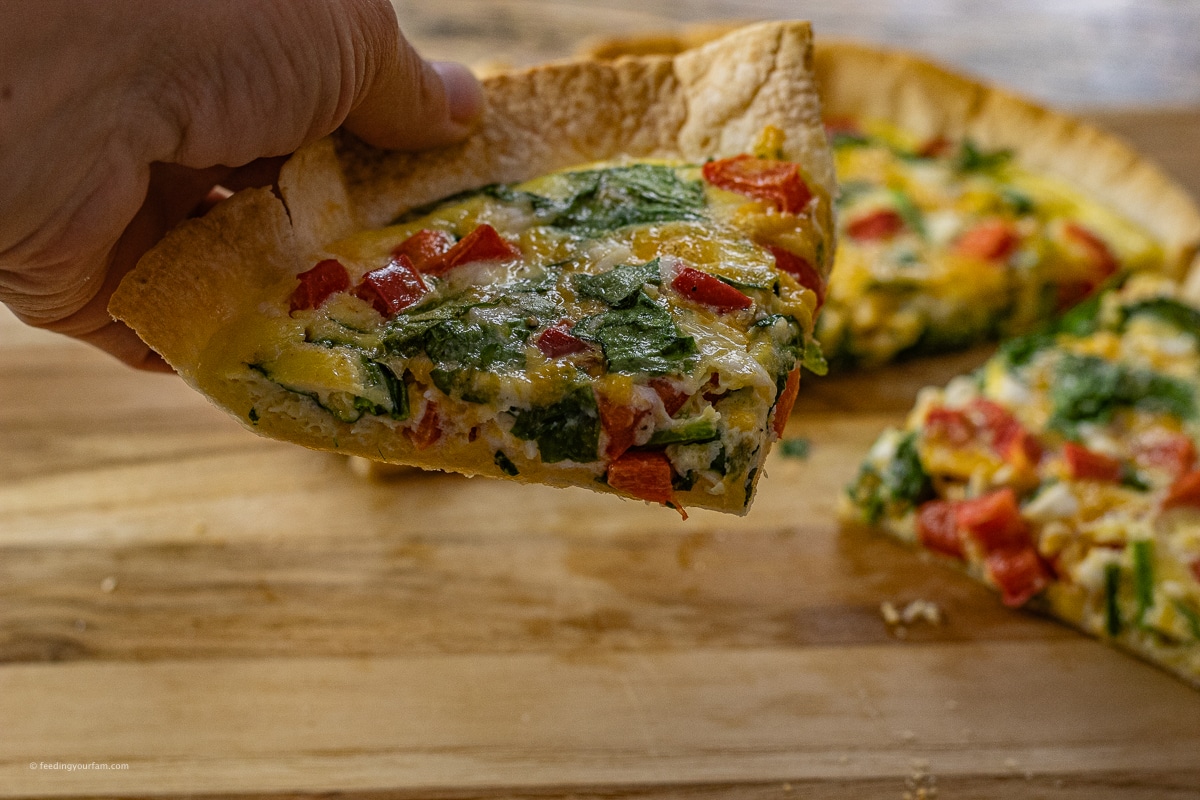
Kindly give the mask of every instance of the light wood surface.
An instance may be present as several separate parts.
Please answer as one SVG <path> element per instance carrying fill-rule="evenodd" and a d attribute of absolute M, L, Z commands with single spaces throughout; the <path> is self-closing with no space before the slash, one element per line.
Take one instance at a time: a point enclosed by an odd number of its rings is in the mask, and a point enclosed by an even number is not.
<path fill-rule="evenodd" d="M 672 512 L 598 495 L 427 473 L 376 484 L 355 479 L 341 459 L 259 439 L 237 427 L 172 377 L 134 373 L 77 343 L 23 327 L 0 314 L 0 797 L 230 796 L 667 798 L 1200 798 L 1200 694 L 1161 672 L 1048 621 L 1004 609 L 987 590 L 886 540 L 836 525 L 833 507 L 866 447 L 884 425 L 900 422 L 917 389 L 980 362 L 981 352 L 859 376 L 808 382 L 787 433 L 812 439 L 806 461 L 772 455 L 754 511 L 744 520 L 701 511 L 682 523 Z M 1190 143 L 1200 112 L 1107 113 L 1097 118 L 1163 162 L 1192 190 L 1200 189 L 1200 161 Z M 945 622 L 888 629 L 878 608 L 919 599 L 937 601 Z"/>

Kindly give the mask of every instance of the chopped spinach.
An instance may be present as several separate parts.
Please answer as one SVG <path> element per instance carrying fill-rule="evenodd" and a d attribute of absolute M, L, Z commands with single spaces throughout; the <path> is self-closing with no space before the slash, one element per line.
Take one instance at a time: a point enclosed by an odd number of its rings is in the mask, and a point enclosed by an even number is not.
<path fill-rule="evenodd" d="M 1119 595 L 1121 576 L 1121 566 L 1115 563 L 1108 563 L 1105 568 L 1105 626 L 1107 634 L 1111 637 L 1119 635 L 1123 626 L 1120 610 Z"/>
<path fill-rule="evenodd" d="M 1143 622 L 1145 615 L 1154 602 L 1153 590 L 1154 584 L 1153 541 L 1147 540 L 1135 540 L 1131 544 L 1133 563 L 1134 584 L 1136 604 L 1136 620 L 1139 625 Z"/>
<path fill-rule="evenodd" d="M 537 441 L 543 463 L 551 463 L 566 460 L 581 462 L 595 461 L 598 456 L 599 435 L 601 427 L 594 393 L 589 386 L 577 386 L 559 401 L 551 405 L 515 411 L 516 419 L 511 431 L 516 438 Z"/>
<path fill-rule="evenodd" d="M 548 224 L 585 233 L 606 231 L 628 225 L 683 220 L 699 220 L 705 203 L 705 195 L 702 181 L 683 181 L 673 168 L 661 165 L 636 164 L 628 166 L 570 173 L 565 176 L 572 184 L 572 195 L 556 203 L 556 210 Z"/>
<path fill-rule="evenodd" d="M 1171 325 L 1183 333 L 1191 335 L 1200 344 L 1200 310 L 1166 297 L 1155 297 L 1127 306 L 1122 310 L 1124 319 L 1122 327 L 1135 316 L 1149 316 Z"/>
<path fill-rule="evenodd" d="M 905 435 L 898 443 L 893 457 L 881 470 L 870 464 L 864 464 L 855 483 L 850 487 L 849 492 L 852 501 L 861 508 L 868 523 L 873 524 L 879 521 L 889 508 L 905 512 L 934 495 L 931 480 L 920 461 L 916 444 L 917 434 L 913 432 Z"/>
<path fill-rule="evenodd" d="M 898 190 L 892 189 L 890 193 L 896 211 L 903 220 L 906 226 L 921 238 L 928 238 L 923 213 L 907 194 Z"/>
<path fill-rule="evenodd" d="M 668 310 L 652 300 L 643 292 L 639 291 L 634 302 L 627 308 L 615 309 L 584 318 L 571 330 L 575 336 L 600 343 L 611 371 L 636 374 L 663 374 L 688 370 L 695 365 L 697 346 L 693 337 L 681 335 Z"/>
<path fill-rule="evenodd" d="M 956 158 L 955 165 L 960 172 L 988 172 L 996 170 L 1008 164 L 1013 154 L 1011 150 L 984 151 L 977 147 L 974 142 L 966 138 L 962 143 Z"/>
<path fill-rule="evenodd" d="M 1054 333 L 1042 333 L 1029 334 L 1005 341 L 999 346 L 998 355 L 1004 362 L 1014 368 L 1021 367 L 1029 363 L 1036 354 L 1053 345 L 1056 339 Z"/>
<path fill-rule="evenodd" d="M 505 474 L 511 476 L 515 476 L 519 475 L 519 470 L 507 455 L 501 450 L 497 450 L 494 455 L 494 462 L 499 469 Z"/>
<path fill-rule="evenodd" d="M 1034 201 L 1026 194 L 1010 187 L 1007 187 L 1001 190 L 1001 197 L 1004 204 L 1014 215 L 1023 216 L 1031 214 L 1037 209 Z"/>
<path fill-rule="evenodd" d="M 780 442 L 780 453 L 785 457 L 803 460 L 809 457 L 811 450 L 811 443 L 809 439 L 801 437 L 786 439 Z"/>
<path fill-rule="evenodd" d="M 1149 370 L 1134 368 L 1095 357 L 1067 353 L 1057 364 L 1050 392 L 1052 411 L 1049 426 L 1068 436 L 1076 435 L 1076 424 L 1084 422 L 1108 423 L 1117 410 L 1125 407 L 1167 413 L 1182 418 L 1192 418 L 1196 413 L 1196 400 L 1193 389 L 1186 382 Z"/>
<path fill-rule="evenodd" d="M 622 265 L 596 275 L 579 274 L 574 277 L 573 282 L 574 289 L 581 297 L 597 299 L 614 308 L 630 307 L 636 301 L 643 286 L 648 283 L 657 285 L 661 283 L 660 266 L 658 258 L 644 264 L 636 265 Z"/>

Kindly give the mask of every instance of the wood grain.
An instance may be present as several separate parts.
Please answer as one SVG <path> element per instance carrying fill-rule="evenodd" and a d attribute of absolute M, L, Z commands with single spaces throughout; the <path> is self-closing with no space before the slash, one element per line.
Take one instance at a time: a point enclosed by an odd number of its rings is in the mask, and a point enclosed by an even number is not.
<path fill-rule="evenodd" d="M 424 472 L 373 484 L 352 476 L 342 459 L 258 439 L 242 430 L 172 377 L 132 373 L 78 343 L 29 329 L 0 314 L 0 797 L 707 798 L 1200 798 L 1200 695 L 1169 676 L 1046 620 L 1005 609 L 983 588 L 886 540 L 835 524 L 837 498 L 877 431 L 902 419 L 918 389 L 980 363 L 986 351 L 808 383 L 787 432 L 812 440 L 809 459 L 771 458 L 755 509 L 743 520 L 697 511 L 686 524 L 669 512 L 612 497 Z M 1200 160 L 1190 143 L 1200 112 L 1106 112 L 1095 117 L 1155 157 L 1194 190 L 1200 188 Z M 889 630 L 878 606 L 936 599 L 946 621 Z M 128 767 L 69 771 L 40 765 L 92 762 Z"/>

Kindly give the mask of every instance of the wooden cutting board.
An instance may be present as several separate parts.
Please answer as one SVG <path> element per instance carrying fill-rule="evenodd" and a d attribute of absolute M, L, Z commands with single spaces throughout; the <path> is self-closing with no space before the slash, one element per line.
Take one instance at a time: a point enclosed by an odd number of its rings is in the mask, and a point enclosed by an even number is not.
<path fill-rule="evenodd" d="M 22 327 L 5 314 L 0 327 L 0 796 L 224 795 L 406 797 L 1200 798 L 1200 694 L 1155 669 L 1046 620 L 1007 610 L 985 589 L 886 540 L 836 524 L 836 500 L 875 434 L 902 419 L 918 388 L 976 365 L 985 353 L 917 363 L 864 376 L 808 381 L 787 433 L 812 439 L 807 460 L 772 455 L 754 510 L 744 520 L 698 511 L 685 524 L 671 511 L 587 493 L 420 472 L 384 483 L 363 482 L 339 458 L 258 439 L 235 425 L 172 377 L 130 372 L 80 344 Z M 1199 112 L 1109 114 L 1100 119 L 1170 167 L 1189 187 L 1200 188 L 1200 161 L 1189 143 Z M 879 607 L 936 601 L 945 620 L 889 629 Z"/>

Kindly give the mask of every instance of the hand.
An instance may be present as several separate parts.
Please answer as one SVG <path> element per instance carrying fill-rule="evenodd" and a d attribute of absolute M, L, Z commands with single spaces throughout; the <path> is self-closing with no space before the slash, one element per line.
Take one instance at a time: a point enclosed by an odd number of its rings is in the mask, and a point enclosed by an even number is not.
<path fill-rule="evenodd" d="M 166 365 L 125 326 L 110 319 L 105 307 L 116 285 L 147 249 L 201 204 L 214 188 L 270 183 L 279 163 L 261 159 L 285 155 L 343 125 L 375 146 L 398 149 L 422 149 L 463 138 L 482 107 L 482 95 L 476 81 L 462 65 L 425 63 L 403 38 L 388 0 L 205 0 L 109 0 L 99 3 L 70 0 L 6 0 L 0 7 L 0 213 L 0 297 L 24 322 L 88 341 L 136 367 L 166 369 Z"/>

